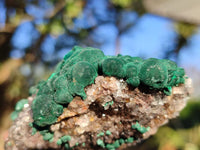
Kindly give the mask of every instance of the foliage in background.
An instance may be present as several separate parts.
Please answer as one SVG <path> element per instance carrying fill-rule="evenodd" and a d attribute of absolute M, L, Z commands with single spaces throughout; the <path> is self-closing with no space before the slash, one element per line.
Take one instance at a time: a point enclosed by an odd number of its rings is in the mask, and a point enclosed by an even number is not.
<path fill-rule="evenodd" d="M 45 79 L 50 75 L 52 70 L 55 65 L 63 56 L 63 55 L 75 45 L 86 46 L 100 47 L 107 42 L 106 36 L 102 37 L 98 33 L 101 27 L 111 25 L 116 28 L 115 49 L 115 54 L 121 53 L 121 45 L 120 38 L 137 24 L 141 17 L 146 14 L 141 0 L 99 0 L 94 2 L 93 0 L 1 0 L 0 7 L 1 12 L 0 17 L 0 72 L 1 76 L 0 81 L 1 111 L 0 116 L 0 138 L 2 129 L 8 128 L 8 121 L 4 115 L 8 115 L 13 108 L 16 102 L 20 99 L 28 96 L 28 88 L 40 80 Z M 177 131 L 169 127 L 163 127 L 157 135 L 151 139 L 150 144 L 144 145 L 146 150 L 151 145 L 156 145 L 160 150 L 169 149 L 186 149 L 197 150 L 194 148 L 199 148 L 200 138 L 194 132 L 199 133 L 199 117 L 195 114 L 199 113 L 199 104 L 195 104 L 189 103 L 182 115 L 180 123 L 186 125 L 187 129 L 181 129 Z M 175 55 L 177 61 L 183 47 L 187 45 L 190 38 L 196 31 L 195 25 L 174 22 L 175 27 L 174 29 L 177 33 L 173 48 L 166 50 L 165 59 Z M 0 150 L 4 141 L 0 139 Z M 127 19 L 128 15 L 133 18 Z"/>

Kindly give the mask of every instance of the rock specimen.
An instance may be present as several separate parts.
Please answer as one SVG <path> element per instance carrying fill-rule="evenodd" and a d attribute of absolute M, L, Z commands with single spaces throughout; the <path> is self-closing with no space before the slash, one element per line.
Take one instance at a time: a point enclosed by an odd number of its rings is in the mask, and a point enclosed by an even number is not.
<path fill-rule="evenodd" d="M 54 73 L 50 76 L 48 80 L 41 82 L 30 90 L 31 96 L 26 100 L 19 102 L 20 109 L 13 113 L 14 124 L 10 129 L 9 137 L 5 144 L 5 149 L 88 149 L 106 149 L 113 150 L 135 144 L 155 133 L 158 127 L 166 123 L 168 119 L 176 117 L 181 109 L 185 106 L 187 97 L 189 96 L 191 87 L 190 79 L 186 79 L 185 74 L 183 69 L 178 67 L 174 62 L 165 59 L 161 60 L 153 58 L 145 60 L 138 57 L 124 56 L 120 55 L 116 56 L 105 56 L 102 51 L 94 48 L 83 48 L 75 46 L 58 65 Z"/>

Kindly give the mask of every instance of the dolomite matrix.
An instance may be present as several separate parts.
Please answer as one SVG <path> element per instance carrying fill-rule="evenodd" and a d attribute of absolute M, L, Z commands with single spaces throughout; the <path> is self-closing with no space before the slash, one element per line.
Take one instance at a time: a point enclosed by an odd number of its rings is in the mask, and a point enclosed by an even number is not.
<path fill-rule="evenodd" d="M 184 69 L 179 67 L 173 62 L 169 60 L 152 58 L 144 60 L 138 57 L 124 56 L 120 55 L 116 56 L 106 56 L 101 50 L 93 48 L 83 48 L 75 46 L 64 58 L 57 66 L 54 73 L 45 81 L 41 81 L 38 85 L 30 88 L 30 97 L 29 97 L 18 102 L 11 117 L 14 121 L 10 129 L 8 138 L 5 144 L 5 149 L 82 149 L 107 149 L 111 150 L 118 149 L 122 149 L 135 144 L 155 133 L 160 125 L 166 124 L 169 119 L 176 117 L 183 108 L 191 92 L 191 80 L 186 77 Z"/>

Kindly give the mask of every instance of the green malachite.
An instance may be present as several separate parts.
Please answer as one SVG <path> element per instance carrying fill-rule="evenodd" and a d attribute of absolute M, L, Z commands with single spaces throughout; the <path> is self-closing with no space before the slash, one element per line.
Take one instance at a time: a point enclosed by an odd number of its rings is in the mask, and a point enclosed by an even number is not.
<path fill-rule="evenodd" d="M 19 112 L 23 110 L 25 104 L 28 104 L 28 100 L 26 99 L 22 99 L 16 103 L 15 107 L 15 111 L 13 111 L 11 115 L 11 119 L 14 120 L 18 117 L 18 114 L 21 113 Z"/>
<path fill-rule="evenodd" d="M 112 76 L 119 78 L 123 78 L 128 84 L 134 87 L 137 87 L 142 84 L 152 88 L 158 89 L 162 91 L 167 95 L 170 95 L 172 90 L 172 86 L 176 86 L 181 83 L 184 83 L 185 79 L 184 76 L 185 74 L 184 69 L 180 68 L 173 62 L 169 60 L 152 58 L 144 60 L 142 58 L 136 57 L 117 55 L 119 56 L 105 56 L 101 50 L 94 48 L 89 47 L 85 48 L 75 46 L 69 53 L 65 55 L 64 59 L 57 65 L 55 72 L 51 75 L 47 81 L 42 81 L 36 86 L 31 88 L 30 91 L 31 95 L 37 94 L 32 104 L 33 117 L 35 125 L 42 127 L 50 125 L 56 122 L 57 118 L 62 114 L 63 110 L 63 106 L 71 102 L 74 96 L 80 96 L 83 100 L 86 99 L 86 94 L 84 88 L 89 85 L 94 83 L 95 78 L 99 75 Z"/>
<path fill-rule="evenodd" d="M 137 122 L 135 124 L 131 126 L 133 128 L 131 129 L 136 129 L 137 130 L 141 133 L 143 134 L 149 131 L 150 129 L 150 127 L 146 127 L 142 126 Z"/>

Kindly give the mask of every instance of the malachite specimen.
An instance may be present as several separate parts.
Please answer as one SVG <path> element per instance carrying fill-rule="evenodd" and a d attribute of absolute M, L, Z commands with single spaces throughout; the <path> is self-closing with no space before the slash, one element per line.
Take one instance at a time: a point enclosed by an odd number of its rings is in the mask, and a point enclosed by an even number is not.
<path fill-rule="evenodd" d="M 103 140 L 99 139 L 97 141 L 97 145 L 98 145 L 103 148 L 105 148 L 109 150 L 114 150 L 120 147 L 122 144 L 127 143 L 133 143 L 134 142 L 134 138 L 132 137 L 128 137 L 130 138 L 124 139 L 121 138 L 112 143 L 104 143 Z"/>
<path fill-rule="evenodd" d="M 133 137 L 130 137 L 124 141 L 128 142 L 126 143 L 131 143 L 135 140 L 134 139 Z"/>
<path fill-rule="evenodd" d="M 141 126 L 137 121 L 135 124 L 131 126 L 133 128 L 131 129 L 135 129 L 138 130 L 141 134 L 142 132 L 142 134 L 147 132 L 148 130 L 149 132 L 150 127 L 145 127 Z"/>
<path fill-rule="evenodd" d="M 37 129 L 34 127 L 33 123 L 29 123 L 29 125 L 32 129 L 32 131 L 31 135 L 35 135 L 37 133 Z"/>
<path fill-rule="evenodd" d="M 105 145 L 103 140 L 99 139 L 97 141 L 97 145 L 98 145 L 103 148 L 105 148 Z"/>
<path fill-rule="evenodd" d="M 125 140 L 121 138 L 119 140 L 120 144 L 124 144 L 125 142 Z"/>
<path fill-rule="evenodd" d="M 57 140 L 57 145 L 62 145 L 62 140 L 60 139 Z"/>
<path fill-rule="evenodd" d="M 25 104 L 28 104 L 28 100 L 26 99 L 22 99 L 16 103 L 15 107 L 15 111 L 13 113 L 12 111 L 11 118 L 13 120 L 15 120 L 18 116 L 19 112 L 23 110 L 21 109 L 23 109 Z"/>
<path fill-rule="evenodd" d="M 106 132 L 106 135 L 111 135 L 112 134 L 108 129 Z"/>
<path fill-rule="evenodd" d="M 82 146 L 85 147 L 85 143 L 82 143 Z"/>
<path fill-rule="evenodd" d="M 159 60 L 159 59 L 152 58 L 144 60 L 142 58 L 136 57 L 117 55 L 119 56 L 105 56 L 101 50 L 94 48 L 89 47 L 85 48 L 75 46 L 69 53 L 64 56 L 64 58 L 57 66 L 54 73 L 45 81 L 40 82 L 39 84 L 34 87 L 30 88 L 30 94 L 36 96 L 32 104 L 33 117 L 35 125 L 42 127 L 50 125 L 56 122 L 58 117 L 63 113 L 63 107 L 70 103 L 75 96 L 80 96 L 83 100 L 87 98 L 84 88 L 89 85 L 93 83 L 95 79 L 98 75 L 113 76 L 119 78 L 123 78 L 130 86 L 137 87 L 142 84 L 147 86 L 151 89 L 152 88 L 158 89 L 164 92 L 165 94 L 170 95 L 172 90 L 172 86 L 176 86 L 181 83 L 184 83 L 185 78 L 185 74 L 184 69 L 180 68 L 173 62 L 169 60 L 163 59 Z M 109 103 L 105 105 L 112 105 L 112 103 Z"/>
<path fill-rule="evenodd" d="M 65 143 L 71 140 L 71 136 L 67 135 L 63 136 L 59 139 L 61 139 L 63 143 Z"/>
<path fill-rule="evenodd" d="M 43 140 L 49 141 L 53 138 L 54 134 L 50 133 L 45 133 L 43 137 Z"/>
<path fill-rule="evenodd" d="M 108 101 L 110 102 L 106 102 L 104 105 L 104 107 L 108 106 L 112 106 L 114 103 L 114 101 Z"/>
<path fill-rule="evenodd" d="M 99 132 L 101 133 L 97 134 L 97 137 L 104 136 L 104 132 Z"/>
<path fill-rule="evenodd" d="M 69 142 L 71 140 L 71 136 L 68 135 L 64 135 L 66 136 L 63 136 L 59 139 L 58 139 L 56 143 L 58 144 L 56 145 L 61 145 L 65 143 L 66 146 L 67 144 L 69 149 L 70 148 L 67 142 Z"/>

